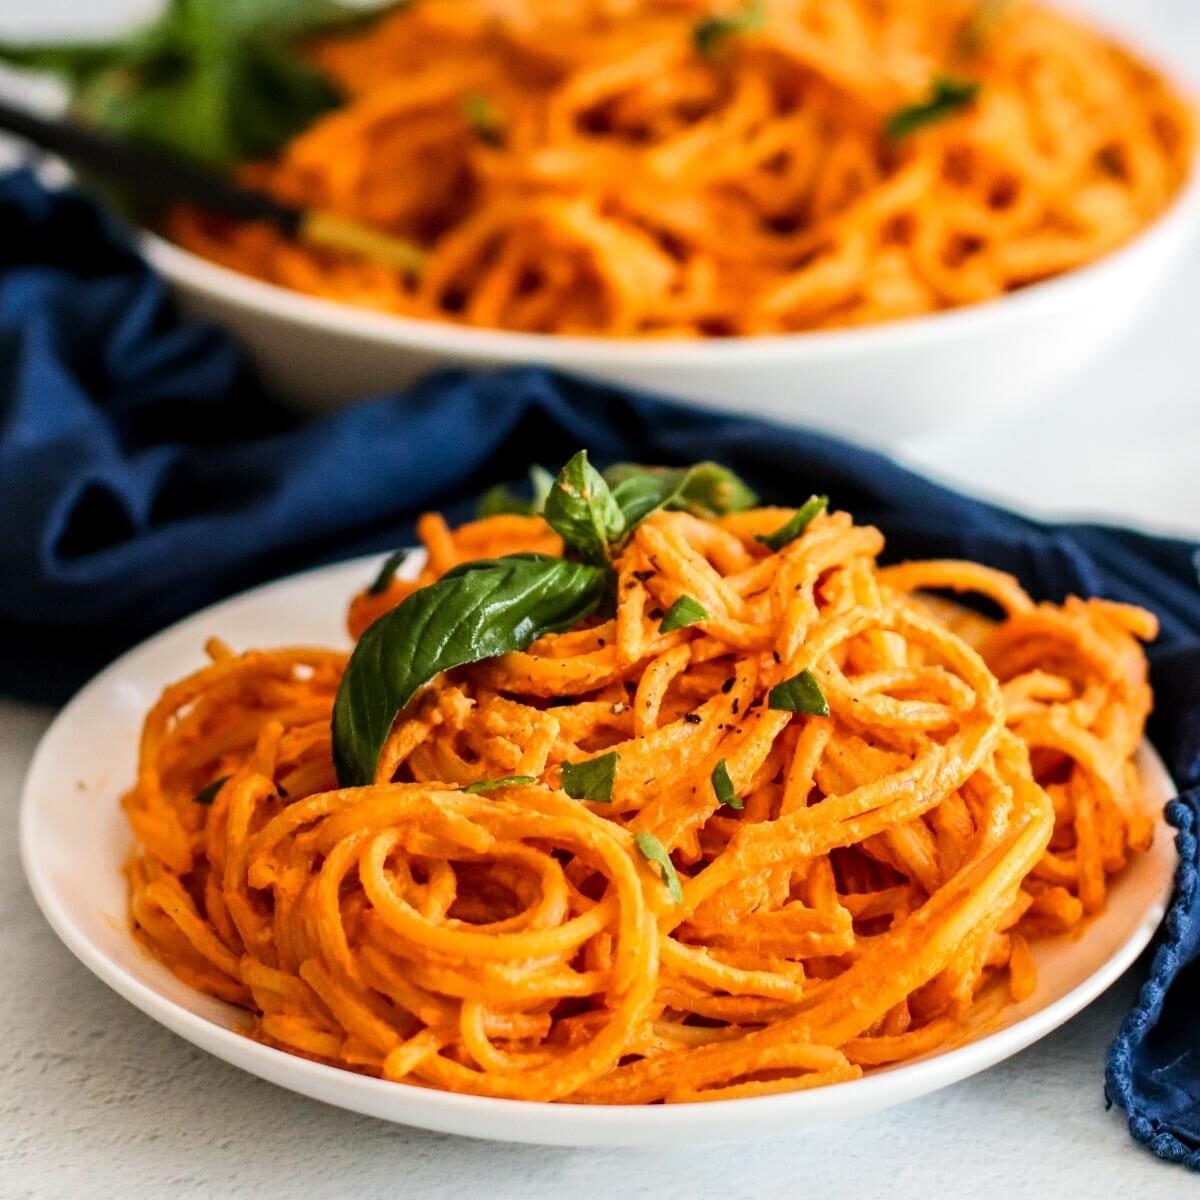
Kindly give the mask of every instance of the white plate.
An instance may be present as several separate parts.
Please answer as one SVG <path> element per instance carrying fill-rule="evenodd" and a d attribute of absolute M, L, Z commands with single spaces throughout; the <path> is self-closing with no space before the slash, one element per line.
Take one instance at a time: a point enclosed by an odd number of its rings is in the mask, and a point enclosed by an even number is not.
<path fill-rule="evenodd" d="M 512 1141 L 570 1145 L 663 1144 L 743 1138 L 779 1133 L 884 1107 L 953 1083 L 1010 1056 L 1055 1029 L 1113 983 L 1147 943 L 1165 912 L 1176 860 L 1170 830 L 1160 821 L 1152 849 L 1113 882 L 1108 910 L 1082 934 L 1037 944 L 1039 986 L 1030 1000 L 1006 1010 L 984 1035 L 965 1045 L 853 1081 L 807 1092 L 702 1104 L 651 1107 L 555 1105 L 457 1095 L 374 1079 L 292 1056 L 243 1037 L 244 1012 L 190 990 L 136 943 L 129 933 L 123 868 L 132 840 L 116 799 L 133 778 L 140 721 L 165 684 L 201 665 L 203 639 L 216 634 L 237 647 L 301 644 L 346 644 L 342 620 L 348 597 L 369 579 L 374 560 L 359 560 L 283 580 L 222 603 L 181 622 L 128 653 L 91 682 L 59 715 L 38 747 L 25 783 L 21 813 L 21 852 L 25 871 L 41 910 L 66 945 L 103 981 L 151 1017 L 190 1041 L 234 1065 L 301 1094 L 387 1120 L 434 1130 Z M 1146 745 L 1139 765 L 1155 802 L 1165 802 L 1175 791 L 1157 755 Z"/>

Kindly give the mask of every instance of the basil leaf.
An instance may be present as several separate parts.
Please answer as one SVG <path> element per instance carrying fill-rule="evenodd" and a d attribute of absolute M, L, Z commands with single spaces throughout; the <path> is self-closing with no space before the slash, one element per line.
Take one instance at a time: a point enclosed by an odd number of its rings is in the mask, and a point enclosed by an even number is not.
<path fill-rule="evenodd" d="M 812 715 L 829 716 L 830 710 L 827 701 L 814 675 L 807 669 L 795 676 L 773 687 L 768 696 L 768 708 L 780 711 L 790 711 Z"/>
<path fill-rule="evenodd" d="M 706 609 L 690 596 L 683 595 L 670 606 L 659 625 L 659 632 L 666 633 L 709 619 L 709 614 Z"/>
<path fill-rule="evenodd" d="M 635 835 L 636 846 L 645 859 L 658 865 L 665 883 L 671 896 L 676 903 L 683 903 L 682 886 L 675 868 L 661 842 L 652 833 L 640 832 Z"/>
<path fill-rule="evenodd" d="M 529 776 L 521 776 L 517 775 L 491 780 L 480 780 L 466 786 L 463 791 L 470 794 L 480 794 L 507 787 L 532 784 L 536 783 L 536 778 Z"/>
<path fill-rule="evenodd" d="M 923 101 L 898 109 L 889 116 L 884 127 L 884 135 L 890 141 L 900 140 L 929 125 L 949 117 L 971 103 L 979 93 L 981 85 L 975 81 L 962 80 L 946 76 L 938 76 L 934 80 L 928 97 Z"/>
<path fill-rule="evenodd" d="M 429 586 L 420 589 L 373 623 L 362 635 L 348 663 L 334 703 L 332 730 L 333 752 L 339 782 L 342 787 L 368 784 L 373 778 L 379 755 L 396 718 L 421 687 L 443 671 L 526 648 L 539 636 L 569 627 L 590 614 L 605 597 L 608 573 L 595 567 L 532 553 L 460 565 Z"/>
<path fill-rule="evenodd" d="M 759 30 L 764 26 L 766 13 L 764 0 L 749 0 L 741 12 L 727 16 L 716 16 L 705 19 L 696 25 L 693 31 L 693 42 L 697 52 L 706 57 L 713 57 L 724 41 L 731 36 Z"/>
<path fill-rule="evenodd" d="M 610 804 L 619 755 L 614 751 L 577 763 L 563 763 L 561 768 L 562 776 L 562 788 L 570 798 Z"/>
<path fill-rule="evenodd" d="M 612 486 L 612 494 L 623 515 L 627 530 L 632 530 L 647 516 L 663 506 L 672 490 L 664 477 L 647 473 L 625 477 Z M 610 473 L 606 472 L 606 480 Z"/>
<path fill-rule="evenodd" d="M 706 461 L 683 468 L 677 468 L 624 463 L 614 464 L 603 473 L 605 479 L 613 490 L 630 529 L 658 508 L 688 512 L 697 517 L 712 519 L 753 507 L 758 501 L 756 493 L 735 473 L 717 463 Z"/>
<path fill-rule="evenodd" d="M 409 552 L 406 548 L 392 552 L 383 562 L 375 578 L 366 591 L 368 595 L 381 595 L 389 589 L 398 571 L 408 559 Z"/>
<path fill-rule="evenodd" d="M 243 160 L 269 156 L 316 117 L 341 103 L 341 95 L 330 79 L 310 63 L 296 43 L 299 38 L 372 20 L 378 11 L 367 13 L 324 0 L 170 0 L 160 14 L 142 27 L 108 43 L 45 45 L 0 45 L 0 59 L 15 65 L 57 73 L 69 84 L 72 112 L 122 137 L 148 142 L 215 168 L 226 168 Z"/>
<path fill-rule="evenodd" d="M 813 519 L 828 506 L 828 496 L 813 496 L 778 529 L 769 535 L 758 535 L 757 540 L 774 551 L 778 551 L 801 536 Z"/>
<path fill-rule="evenodd" d="M 516 494 L 507 484 L 498 484 L 487 490 L 477 502 L 476 515 L 480 518 L 504 514 L 525 515 L 538 515 L 543 511 L 546 498 L 554 482 L 554 476 L 543 467 L 535 464 L 528 473 L 533 497 L 529 501 Z"/>
<path fill-rule="evenodd" d="M 232 776 L 226 775 L 215 779 L 199 791 L 193 798 L 195 803 L 206 806 L 211 806 L 219 792 Z"/>
<path fill-rule="evenodd" d="M 574 550 L 587 562 L 595 564 L 607 563 L 610 558 L 609 546 L 626 532 L 625 518 L 603 476 L 591 466 L 585 450 L 580 450 L 560 471 L 546 499 L 544 514 L 546 520 L 563 539 L 566 546 Z"/>
<path fill-rule="evenodd" d="M 744 804 L 737 794 L 729 774 L 726 760 L 720 759 L 711 774 L 711 781 L 715 795 L 721 804 L 740 811 L 744 808 Z"/>

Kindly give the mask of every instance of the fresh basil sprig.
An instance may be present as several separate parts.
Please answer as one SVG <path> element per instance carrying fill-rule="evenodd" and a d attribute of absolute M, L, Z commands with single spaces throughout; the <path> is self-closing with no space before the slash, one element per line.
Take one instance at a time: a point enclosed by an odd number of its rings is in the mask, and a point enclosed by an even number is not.
<path fill-rule="evenodd" d="M 752 507 L 758 500 L 757 496 L 734 472 L 712 461 L 681 468 L 618 463 L 599 474 L 591 465 L 585 451 L 578 452 L 555 477 L 537 465 L 530 470 L 532 500 L 526 500 L 502 484 L 487 490 L 477 504 L 477 515 L 483 517 L 506 513 L 529 515 L 542 514 L 563 539 L 568 549 L 590 563 L 610 562 L 613 553 L 643 519 L 660 508 L 688 512 L 708 520 Z"/>
<path fill-rule="evenodd" d="M 607 572 L 595 566 L 542 555 L 517 555 L 458 566 L 431 585 L 417 591 L 372 624 L 361 637 L 347 665 L 334 705 L 332 729 L 333 753 L 340 785 L 357 787 L 371 782 L 381 751 L 395 719 L 419 689 L 442 671 L 527 648 L 537 637 L 569 627 L 590 614 L 601 603 L 608 586 Z"/>
<path fill-rule="evenodd" d="M 930 125 L 938 122 L 958 112 L 973 102 L 979 93 L 981 85 L 977 81 L 965 80 L 943 75 L 933 80 L 928 97 L 920 102 L 898 109 L 889 116 L 884 127 L 885 137 L 890 141 L 898 141 Z"/>
<path fill-rule="evenodd" d="M 631 463 L 617 463 L 607 469 L 604 475 L 631 527 L 659 508 L 686 512 L 705 519 L 714 519 L 751 508 L 758 502 L 758 496 L 736 473 L 718 463 L 707 461 L 683 468 L 648 466 Z"/>
<path fill-rule="evenodd" d="M 342 102 L 335 84 L 306 60 L 296 44 L 301 38 L 371 19 L 376 13 L 364 13 L 327 0 L 170 0 L 163 12 L 146 25 L 115 41 L 79 44 L 0 45 L 0 60 L 19 67 L 52 72 L 64 78 L 72 93 L 71 108 L 77 115 L 118 135 L 154 144 L 214 168 L 225 168 L 243 160 L 270 155 L 322 113 Z"/>
<path fill-rule="evenodd" d="M 586 450 L 579 450 L 559 472 L 546 498 L 543 514 L 547 522 L 562 538 L 566 546 L 579 554 L 585 562 L 596 564 L 608 563 L 611 558 L 611 547 L 621 539 L 628 529 L 628 522 L 605 479 L 589 462 Z"/>

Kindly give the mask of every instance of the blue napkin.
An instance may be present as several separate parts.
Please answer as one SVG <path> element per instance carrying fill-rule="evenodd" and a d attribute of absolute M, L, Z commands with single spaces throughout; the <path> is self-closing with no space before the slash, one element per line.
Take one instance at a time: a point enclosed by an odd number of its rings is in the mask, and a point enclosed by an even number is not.
<path fill-rule="evenodd" d="M 1128 1111 L 1132 1134 L 1160 1155 L 1200 1169 L 1200 850 L 1200 589 L 1194 544 L 1098 526 L 1040 524 L 935 486 L 880 456 L 837 440 L 748 418 L 700 411 L 651 397 L 526 368 L 477 377 L 442 373 L 405 394 L 374 398 L 323 420 L 304 424 L 262 394 L 227 336 L 177 318 L 164 288 L 109 219 L 78 193 L 45 191 L 26 171 L 0 177 L 0 689 L 29 698 L 59 700 L 113 655 L 163 624 L 236 590 L 298 568 L 406 544 L 418 512 L 435 507 L 463 517 L 484 487 L 520 475 L 531 460 L 554 466 L 585 445 L 597 461 L 688 462 L 711 457 L 731 465 L 769 500 L 785 502 L 817 490 L 887 533 L 889 557 L 963 555 L 1011 571 L 1037 596 L 1057 600 L 1072 592 L 1101 595 L 1150 607 L 1161 617 L 1162 635 L 1150 650 L 1157 708 L 1150 731 L 1184 793 L 1167 808 L 1181 856 L 1175 896 L 1141 996 L 1113 1044 L 1106 1081 L 1107 1096 Z"/>

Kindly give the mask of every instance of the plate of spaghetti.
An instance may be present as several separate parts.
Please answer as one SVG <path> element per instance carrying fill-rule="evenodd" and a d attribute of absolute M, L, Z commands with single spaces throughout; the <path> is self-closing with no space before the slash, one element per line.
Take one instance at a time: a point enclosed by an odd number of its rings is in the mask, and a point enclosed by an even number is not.
<path fill-rule="evenodd" d="M 1010 577 L 976 562 L 879 563 L 884 537 L 815 495 L 796 508 L 763 507 L 738 478 L 712 462 L 677 470 L 619 464 L 600 474 L 581 452 L 555 476 L 538 472 L 533 500 L 491 493 L 483 517 L 453 530 L 435 513 L 420 520 L 422 552 L 325 568 L 253 591 L 186 620 L 118 660 L 64 709 L 39 746 L 24 789 L 22 859 L 40 907 L 66 944 L 104 981 L 160 1022 L 227 1061 L 307 1095 L 397 1122 L 475 1136 L 566 1144 L 619 1144 L 759 1136 L 893 1104 L 980 1071 L 1045 1035 L 1110 985 L 1146 944 L 1164 911 L 1175 859 L 1159 813 L 1174 789 L 1142 732 L 1152 702 L 1141 644 L 1156 632 L 1150 613 L 1093 598 L 1038 604 Z"/>

